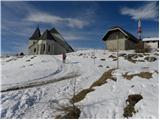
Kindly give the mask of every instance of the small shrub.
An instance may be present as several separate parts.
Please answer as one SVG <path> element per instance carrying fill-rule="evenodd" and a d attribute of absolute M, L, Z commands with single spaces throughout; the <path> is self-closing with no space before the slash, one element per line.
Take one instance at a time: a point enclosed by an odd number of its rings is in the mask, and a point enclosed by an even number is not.
<path fill-rule="evenodd" d="M 143 41 L 139 41 L 136 45 L 136 46 L 135 52 L 137 53 L 141 53 L 145 51 L 143 51 L 144 49 L 144 45 Z"/>
<path fill-rule="evenodd" d="M 141 96 L 143 95 L 137 94 L 131 94 L 133 95 L 129 95 L 127 100 L 126 101 L 126 102 L 130 102 L 128 103 L 133 106 L 139 101 L 144 98 Z"/>
<path fill-rule="evenodd" d="M 64 106 L 60 108 L 59 111 L 63 111 L 65 115 L 60 115 L 56 116 L 56 119 L 78 119 L 80 115 L 81 112 L 80 109 L 75 106 Z"/>
<path fill-rule="evenodd" d="M 130 117 L 132 117 L 132 114 L 137 112 L 135 111 L 134 106 L 130 105 L 127 105 L 124 109 L 124 111 L 123 116 L 127 118 Z"/>
<path fill-rule="evenodd" d="M 24 53 L 22 52 L 21 51 L 20 56 L 24 56 Z"/>
<path fill-rule="evenodd" d="M 147 53 L 152 51 L 151 47 L 149 46 L 145 46 L 144 48 L 144 42 L 143 41 L 139 41 L 136 45 L 136 47 L 135 52 L 138 53 L 142 53 L 147 52 Z"/>

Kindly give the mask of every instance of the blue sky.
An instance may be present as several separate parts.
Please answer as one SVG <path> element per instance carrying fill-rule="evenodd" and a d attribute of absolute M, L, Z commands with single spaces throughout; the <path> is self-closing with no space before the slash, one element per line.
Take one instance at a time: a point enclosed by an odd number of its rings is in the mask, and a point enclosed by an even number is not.
<path fill-rule="evenodd" d="M 34 1 L 27 2 L 21 1 L 23 2 L 6 2 L 2 2 L 1 7 L 1 33 L 2 37 L 1 46 L 2 54 L 15 53 L 23 51 L 27 51 L 28 38 L 31 36 L 37 26 L 39 26 L 42 33 L 45 29 L 50 29 L 54 26 L 58 30 L 69 44 L 74 48 L 91 48 L 104 49 L 104 44 L 102 38 L 109 27 L 117 26 L 117 25 L 122 27 L 129 32 L 136 36 L 137 36 L 137 19 L 140 17 L 142 20 L 142 31 L 143 29 L 142 37 L 158 37 L 159 31 L 159 21 L 158 17 L 159 13 L 158 14 L 159 9 L 158 2 L 150 2 L 144 1 L 146 2 L 134 1 L 113 1 L 115 2 L 107 1 L 100 2 L 96 1 L 79 1 L 81 2 L 74 1 L 66 2 L 62 1 L 58 2 L 52 1 L 42 1 L 38 2 Z"/>

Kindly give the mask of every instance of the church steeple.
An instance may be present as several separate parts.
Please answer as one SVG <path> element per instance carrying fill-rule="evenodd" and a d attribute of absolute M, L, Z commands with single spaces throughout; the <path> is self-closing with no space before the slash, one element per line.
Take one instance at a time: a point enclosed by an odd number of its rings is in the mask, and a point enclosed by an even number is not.
<path fill-rule="evenodd" d="M 40 38 L 42 40 L 54 40 L 54 39 L 49 30 L 47 29 L 42 35 Z"/>
<path fill-rule="evenodd" d="M 38 25 L 32 36 L 28 39 L 31 40 L 38 40 L 41 35 L 39 27 L 39 25 Z"/>

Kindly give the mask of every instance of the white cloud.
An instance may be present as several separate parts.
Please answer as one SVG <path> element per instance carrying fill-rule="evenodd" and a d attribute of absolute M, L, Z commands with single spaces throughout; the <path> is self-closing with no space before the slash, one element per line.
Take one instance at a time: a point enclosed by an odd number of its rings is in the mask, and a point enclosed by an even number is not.
<path fill-rule="evenodd" d="M 33 12 L 29 14 L 25 19 L 25 20 L 33 22 L 38 22 L 52 24 L 61 24 L 74 28 L 82 28 L 86 26 L 87 24 L 88 26 L 88 22 L 86 22 L 86 21 L 75 18 L 67 18 L 54 15 L 48 14 L 49 13 L 39 12 L 34 12 L 33 14 Z"/>
<path fill-rule="evenodd" d="M 70 34 L 64 34 L 63 36 L 65 40 L 70 41 L 77 40 L 81 40 L 86 39 L 84 37 L 80 35 L 77 35 L 74 33 Z"/>
<path fill-rule="evenodd" d="M 149 2 L 149 3 L 142 6 L 138 8 L 130 8 L 126 7 L 122 8 L 120 12 L 121 12 L 122 15 L 127 15 L 131 16 L 132 19 L 136 20 L 140 18 L 142 19 L 151 20 L 156 20 L 158 17 L 158 6 L 156 2 Z"/>

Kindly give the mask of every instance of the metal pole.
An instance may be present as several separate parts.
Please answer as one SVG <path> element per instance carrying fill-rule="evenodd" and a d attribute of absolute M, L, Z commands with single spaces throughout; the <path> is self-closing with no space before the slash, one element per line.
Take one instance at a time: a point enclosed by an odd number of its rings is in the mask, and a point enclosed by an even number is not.
<path fill-rule="evenodd" d="M 117 69 L 119 69 L 119 42 L 118 35 L 116 36 L 117 40 Z"/>

